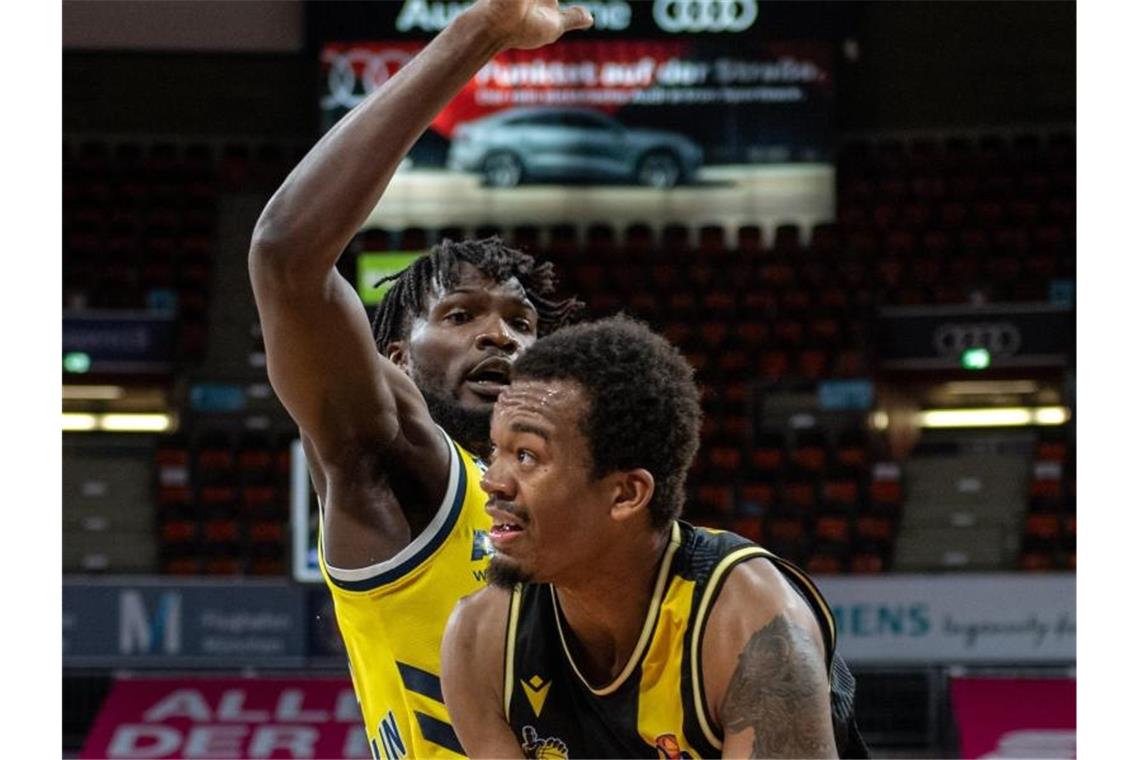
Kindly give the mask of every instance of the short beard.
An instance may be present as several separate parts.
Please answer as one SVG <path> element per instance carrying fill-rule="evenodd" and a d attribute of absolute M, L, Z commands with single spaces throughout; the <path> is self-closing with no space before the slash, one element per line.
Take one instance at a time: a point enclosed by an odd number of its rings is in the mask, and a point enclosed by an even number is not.
<path fill-rule="evenodd" d="M 512 589 L 518 584 L 525 584 L 532 582 L 532 575 L 524 571 L 514 563 L 507 562 L 493 556 L 488 567 L 486 578 L 489 585 L 508 590 Z"/>
<path fill-rule="evenodd" d="M 424 397 L 431 417 L 450 436 L 463 447 L 481 457 L 486 457 L 489 452 L 490 426 L 492 411 L 490 407 L 484 410 L 467 408 L 452 398 L 431 388 L 429 384 L 421 382 L 422 378 L 414 376 L 416 383 Z"/>

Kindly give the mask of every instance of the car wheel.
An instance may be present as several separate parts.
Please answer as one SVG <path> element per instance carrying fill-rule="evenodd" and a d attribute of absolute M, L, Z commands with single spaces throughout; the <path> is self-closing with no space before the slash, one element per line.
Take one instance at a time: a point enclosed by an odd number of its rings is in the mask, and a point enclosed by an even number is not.
<path fill-rule="evenodd" d="M 494 187 L 512 187 L 518 185 L 522 179 L 523 173 L 521 162 L 516 156 L 508 152 L 496 152 L 487 156 L 483 164 L 483 174 L 487 184 Z"/>
<path fill-rule="evenodd" d="M 680 164 L 676 157 L 670 153 L 662 151 L 655 151 L 644 156 L 639 163 L 636 178 L 639 184 L 657 188 L 669 188 L 675 186 L 680 179 L 681 171 Z"/>

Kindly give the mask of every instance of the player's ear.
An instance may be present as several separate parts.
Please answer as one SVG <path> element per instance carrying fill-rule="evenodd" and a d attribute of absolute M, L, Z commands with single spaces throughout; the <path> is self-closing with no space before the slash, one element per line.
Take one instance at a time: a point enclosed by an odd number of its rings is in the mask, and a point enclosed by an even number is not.
<path fill-rule="evenodd" d="M 618 521 L 628 520 L 647 511 L 655 488 L 655 482 L 652 474 L 647 469 L 639 468 L 634 470 L 614 472 L 615 480 L 614 500 L 611 506 L 611 516 Z"/>
<path fill-rule="evenodd" d="M 408 358 L 403 341 L 393 341 L 388 343 L 386 350 L 386 354 L 387 358 L 407 373 L 408 370 Z"/>

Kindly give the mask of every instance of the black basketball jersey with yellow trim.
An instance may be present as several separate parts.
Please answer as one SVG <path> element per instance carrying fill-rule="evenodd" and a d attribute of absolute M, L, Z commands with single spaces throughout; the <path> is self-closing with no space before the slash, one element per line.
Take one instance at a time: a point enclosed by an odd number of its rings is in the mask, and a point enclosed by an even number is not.
<path fill-rule="evenodd" d="M 853 718 L 854 680 L 841 659 L 834 655 L 836 628 L 830 609 L 812 581 L 800 569 L 736 534 L 699 528 L 676 521 L 663 558 L 641 636 L 623 672 L 605 687 L 593 688 L 577 669 L 566 643 L 563 617 L 553 587 L 547 584 L 519 584 L 511 596 L 504 665 L 504 707 L 511 727 L 528 757 L 555 758 L 563 757 L 692 758 L 720 757 L 723 737 L 712 725 L 704 699 L 700 657 L 701 642 L 710 610 L 730 570 L 739 563 L 760 556 L 772 561 L 810 605 L 818 619 L 831 670 L 831 701 L 838 750 L 843 757 L 867 757 L 867 752 Z"/>

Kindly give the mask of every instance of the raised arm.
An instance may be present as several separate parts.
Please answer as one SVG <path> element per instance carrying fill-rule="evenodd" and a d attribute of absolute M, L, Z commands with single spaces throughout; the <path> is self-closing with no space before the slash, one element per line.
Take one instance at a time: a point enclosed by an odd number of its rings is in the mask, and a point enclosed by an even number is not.
<path fill-rule="evenodd" d="M 467 756 L 473 758 L 520 758 L 524 756 L 520 746 L 509 725 L 503 702 L 503 663 L 510 593 L 495 587 L 488 587 L 460 601 L 453 610 L 443 640 L 441 656 L 441 679 L 444 698 L 456 732 Z"/>
<path fill-rule="evenodd" d="M 336 502 L 333 512 L 365 510 L 375 495 L 366 491 L 370 483 L 387 490 L 387 475 L 397 475 L 405 496 L 431 504 L 443 497 L 449 456 L 446 444 L 436 432 L 421 394 L 403 372 L 381 355 L 374 344 L 365 309 L 350 284 L 334 270 L 338 257 L 376 204 L 400 161 L 440 110 L 495 53 L 508 47 L 537 47 L 557 39 L 565 30 L 587 26 L 591 20 L 583 10 L 560 10 L 554 0 L 482 0 L 451 23 L 416 58 L 337 123 L 297 165 L 264 208 L 253 233 L 249 258 L 250 274 L 266 346 L 269 380 L 306 438 L 306 451 L 318 461 L 314 472 L 324 499 Z M 366 544 L 371 531 L 384 536 L 386 516 L 371 518 L 356 511 L 357 518 L 347 529 Z M 377 560 L 372 549 L 349 550 L 346 565 Z M 344 483 L 359 484 L 345 494 Z"/>
<path fill-rule="evenodd" d="M 714 720 L 723 730 L 723 758 L 837 758 L 830 708 L 830 699 L 825 650 L 819 628 L 811 609 L 767 560 L 757 559 L 743 563 L 732 570 L 711 612 L 701 654 L 706 690 Z"/>

